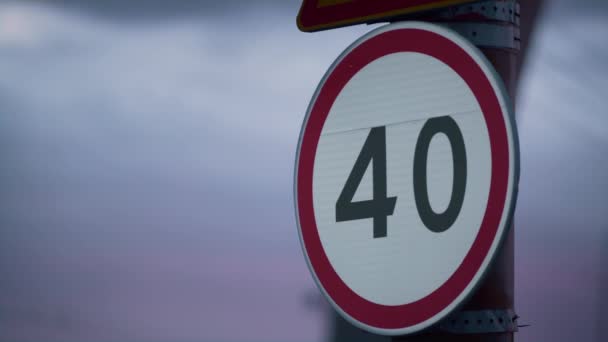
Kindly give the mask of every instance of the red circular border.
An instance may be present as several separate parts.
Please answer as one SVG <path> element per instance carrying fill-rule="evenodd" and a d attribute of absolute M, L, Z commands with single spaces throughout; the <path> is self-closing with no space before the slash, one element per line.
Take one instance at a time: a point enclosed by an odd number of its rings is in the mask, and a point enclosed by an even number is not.
<path fill-rule="evenodd" d="M 338 307 L 354 319 L 369 326 L 381 329 L 404 329 L 421 323 L 434 317 L 455 300 L 469 284 L 479 270 L 495 238 L 506 202 L 509 176 L 509 153 L 507 129 L 499 101 L 489 80 L 475 60 L 460 46 L 438 33 L 414 28 L 403 28 L 381 33 L 359 44 L 339 62 L 325 80 L 311 109 L 302 134 L 297 171 L 297 203 L 302 241 L 311 266 L 322 286 Z M 415 52 L 432 56 L 452 68 L 466 83 L 472 91 L 482 110 L 490 137 L 492 173 L 487 207 L 478 234 L 463 261 L 446 282 L 426 297 L 405 305 L 387 306 L 371 302 L 358 295 L 343 282 L 331 265 L 320 240 L 314 215 L 312 186 L 315 155 L 322 128 L 335 99 L 347 83 L 358 71 L 377 58 L 397 52 Z"/>

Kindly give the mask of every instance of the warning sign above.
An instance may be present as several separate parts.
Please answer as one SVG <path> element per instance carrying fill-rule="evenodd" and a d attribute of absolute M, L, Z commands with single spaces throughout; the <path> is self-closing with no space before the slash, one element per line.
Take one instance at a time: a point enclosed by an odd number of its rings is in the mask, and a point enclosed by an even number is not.
<path fill-rule="evenodd" d="M 303 0 L 301 8 L 297 18 L 297 23 L 300 30 L 307 32 L 317 31 L 368 22 L 378 21 L 382 19 L 435 9 L 457 5 L 465 3 L 476 2 L 472 0 L 357 0 Z"/>

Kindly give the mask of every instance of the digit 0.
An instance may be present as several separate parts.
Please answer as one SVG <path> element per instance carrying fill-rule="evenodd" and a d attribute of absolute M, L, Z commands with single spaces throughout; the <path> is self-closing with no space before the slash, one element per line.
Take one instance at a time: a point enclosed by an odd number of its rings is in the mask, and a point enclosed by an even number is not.
<path fill-rule="evenodd" d="M 462 134 L 456 122 L 449 116 L 443 116 L 430 119 L 425 123 L 420 133 L 416 144 L 413 167 L 413 180 L 414 196 L 417 210 L 422 221 L 427 228 L 434 232 L 441 232 L 445 231 L 451 227 L 458 216 L 463 204 L 466 185 L 467 170 L 466 163 L 466 153 Z M 442 213 L 437 213 L 432 210 L 429 200 L 427 185 L 427 166 L 428 152 L 431 140 L 437 133 L 444 133 L 447 137 L 451 145 L 453 164 L 453 182 L 450 202 L 446 210 Z"/>

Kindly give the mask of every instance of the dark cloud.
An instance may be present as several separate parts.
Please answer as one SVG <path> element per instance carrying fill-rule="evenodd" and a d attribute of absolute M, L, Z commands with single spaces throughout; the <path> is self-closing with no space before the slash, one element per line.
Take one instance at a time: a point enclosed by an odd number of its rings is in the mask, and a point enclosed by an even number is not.
<path fill-rule="evenodd" d="M 91 14 L 120 19 L 148 18 L 149 19 L 179 16 L 187 16 L 224 17 L 228 20 L 233 20 L 235 24 L 243 13 L 258 9 L 277 11 L 292 12 L 295 18 L 300 1 L 296 0 L 257 0 L 253 1 L 243 0 L 145 0 L 28 0 L 33 3 L 48 4 L 65 8 L 84 11 Z"/>

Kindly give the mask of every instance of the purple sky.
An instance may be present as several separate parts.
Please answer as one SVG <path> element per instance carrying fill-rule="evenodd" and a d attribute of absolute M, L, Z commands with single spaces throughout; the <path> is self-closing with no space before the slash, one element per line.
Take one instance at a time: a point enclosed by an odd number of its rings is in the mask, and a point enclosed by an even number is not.
<path fill-rule="evenodd" d="M 318 81 L 339 52 L 371 27 L 360 26 L 312 34 L 299 33 L 295 25 L 297 0 L 276 7 L 269 0 L 259 9 L 233 2 L 222 9 L 177 10 L 165 18 L 163 8 L 148 12 L 130 7 L 121 12 L 120 1 L 107 9 L 70 7 L 27 2 L 0 2 L 0 228 L 0 341 L 310 341 L 323 339 L 325 331 L 324 314 L 306 303 L 314 287 L 300 251 L 293 214 L 292 175 L 296 143 L 305 109 Z M 563 2 L 552 2 L 541 21 L 523 75 L 518 102 L 518 112 L 522 159 L 522 174 L 516 218 L 516 308 L 523 324 L 532 324 L 517 334 L 519 341 L 588 341 L 599 338 L 595 331 L 600 300 L 599 280 L 608 264 L 600 249 L 608 243 L 608 177 L 608 98 L 604 95 L 608 85 L 608 10 L 574 8 Z"/>

